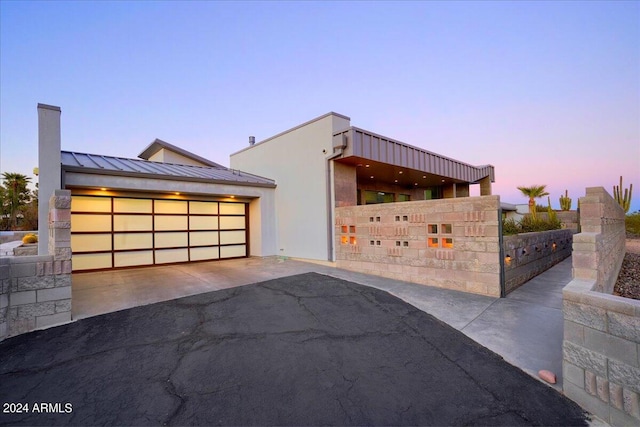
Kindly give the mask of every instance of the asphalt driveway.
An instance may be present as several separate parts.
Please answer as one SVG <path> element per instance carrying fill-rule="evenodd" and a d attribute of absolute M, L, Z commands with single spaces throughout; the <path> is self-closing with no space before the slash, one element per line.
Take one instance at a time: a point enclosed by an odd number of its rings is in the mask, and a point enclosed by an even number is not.
<path fill-rule="evenodd" d="M 84 319 L 71 324 L 19 336 L 0 343 L 0 399 L 3 411 L 0 415 L 0 424 L 43 425 L 534 425 L 587 425 L 582 408 L 444 323 L 385 292 L 316 273 L 309 273 L 207 293 Z"/>

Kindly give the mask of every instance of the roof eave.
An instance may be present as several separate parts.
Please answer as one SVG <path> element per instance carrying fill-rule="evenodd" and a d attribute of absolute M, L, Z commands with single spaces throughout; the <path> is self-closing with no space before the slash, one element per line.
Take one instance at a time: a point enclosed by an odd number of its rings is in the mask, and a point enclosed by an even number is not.
<path fill-rule="evenodd" d="M 268 188 L 276 188 L 275 182 L 271 183 L 267 183 L 244 181 L 233 181 L 216 179 L 179 176 L 158 174 L 123 171 L 118 171 L 107 169 L 96 169 L 79 166 L 62 165 L 62 172 L 71 172 L 87 174 L 120 176 L 136 178 L 145 178 L 166 180 L 175 181 L 196 182 L 203 183 L 218 184 L 261 187 Z"/>

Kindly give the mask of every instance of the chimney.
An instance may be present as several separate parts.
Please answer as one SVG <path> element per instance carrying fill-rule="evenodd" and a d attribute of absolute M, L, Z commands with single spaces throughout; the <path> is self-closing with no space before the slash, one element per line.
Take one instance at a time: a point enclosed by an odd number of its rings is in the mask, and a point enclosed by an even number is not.
<path fill-rule="evenodd" d="M 255 144 L 255 137 L 253 136 L 249 136 L 249 145 L 252 146 Z"/>
<path fill-rule="evenodd" d="M 48 244 L 49 200 L 56 190 L 61 189 L 61 126 L 60 122 L 61 112 L 60 107 L 41 104 L 37 104 L 38 118 L 38 196 L 39 200 L 38 207 L 38 255 L 46 255 L 49 251 Z"/>

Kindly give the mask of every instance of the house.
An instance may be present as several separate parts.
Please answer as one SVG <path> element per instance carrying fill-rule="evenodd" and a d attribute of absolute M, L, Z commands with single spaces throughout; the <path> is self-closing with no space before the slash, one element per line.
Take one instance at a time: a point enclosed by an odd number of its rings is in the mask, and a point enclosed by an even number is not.
<path fill-rule="evenodd" d="M 493 166 L 474 166 L 352 126 L 348 117 L 331 112 L 257 143 L 251 137 L 249 147 L 231 155 L 230 169 L 157 138 L 134 159 L 61 150 L 60 123 L 61 109 L 57 107 L 38 104 L 40 193 L 46 197 L 58 189 L 71 190 L 71 245 L 74 271 L 104 269 L 253 256 L 284 256 L 323 261 L 335 261 L 335 209 L 339 207 L 404 201 L 468 197 L 470 185 L 479 184 L 481 195 L 490 195 L 494 174 Z M 47 203 L 40 203 L 39 223 L 48 224 Z M 39 253 L 47 254 L 47 234 L 40 232 Z"/>
<path fill-rule="evenodd" d="M 493 166 L 474 166 L 352 126 L 349 117 L 331 112 L 236 152 L 230 156 L 231 167 L 274 179 L 277 185 L 275 192 L 276 230 L 279 255 L 309 259 L 335 261 L 334 211 L 338 207 L 383 203 L 448 198 L 469 197 L 471 184 L 479 184 L 481 195 L 490 195 L 494 174 Z"/>

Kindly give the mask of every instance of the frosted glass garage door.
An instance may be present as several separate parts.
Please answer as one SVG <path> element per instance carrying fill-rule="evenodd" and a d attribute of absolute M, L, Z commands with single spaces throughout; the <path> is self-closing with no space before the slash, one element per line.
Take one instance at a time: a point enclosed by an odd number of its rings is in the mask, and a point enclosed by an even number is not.
<path fill-rule="evenodd" d="M 73 195 L 72 200 L 72 236 L 71 241 L 74 271 L 153 265 L 182 262 L 211 260 L 248 256 L 247 240 L 248 230 L 245 203 L 239 203 L 158 199 L 146 198 L 81 196 Z"/>

